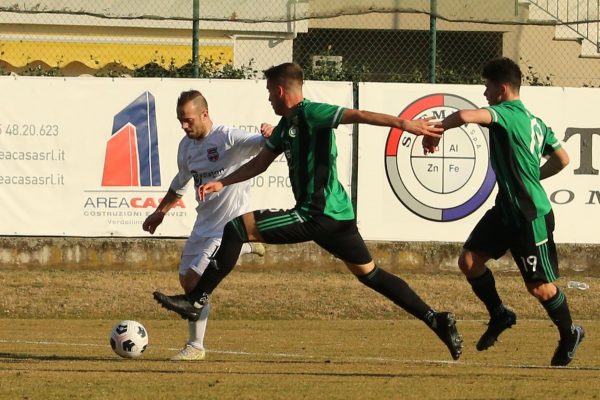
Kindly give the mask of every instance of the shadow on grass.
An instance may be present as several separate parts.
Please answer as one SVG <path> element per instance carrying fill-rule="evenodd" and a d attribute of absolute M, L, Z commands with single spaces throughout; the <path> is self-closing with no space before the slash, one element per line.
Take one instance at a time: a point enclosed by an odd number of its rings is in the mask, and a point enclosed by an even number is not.
<path fill-rule="evenodd" d="M 151 358 L 128 359 L 115 357 L 81 356 L 65 355 L 45 355 L 21 353 L 0 352 L 0 362 L 11 363 L 24 363 L 34 361 L 69 361 L 92 362 L 109 362 L 131 367 L 139 366 L 150 363 L 154 365 L 160 364 L 168 367 L 183 364 L 179 361 L 171 361 L 167 359 Z M 334 361 L 329 359 L 319 360 L 268 360 L 260 359 L 248 360 L 212 359 L 208 361 L 185 363 L 186 366 L 204 367 L 210 365 L 232 365 L 236 364 L 243 365 L 253 364 L 258 365 L 347 365 L 359 363 L 364 364 L 365 360 L 350 361 L 346 360 L 338 360 Z M 415 364 L 415 363 L 441 366 L 472 367 L 497 369 L 498 368 L 521 369 L 535 369 L 585 371 L 600 371 L 600 366 L 578 366 L 554 367 L 541 365 L 511 364 L 502 365 L 493 363 L 482 363 L 424 360 L 420 363 L 413 360 L 399 361 L 400 363 Z M 235 371 L 228 374 L 243 375 L 282 375 L 317 376 L 333 376 L 380 377 L 386 378 L 401 377 L 412 377 L 411 373 L 391 374 L 387 373 L 329 372 L 298 371 L 294 372 L 272 371 L 268 372 L 250 371 Z M 143 372 L 168 374 L 173 373 L 181 373 L 181 370 L 155 369 L 142 368 L 129 370 L 123 369 L 114 370 L 114 372 L 123 372 L 136 373 Z M 68 369 L 72 372 L 110 372 L 110 369 Z M 203 371 L 204 374 L 220 374 L 223 372 L 211 371 Z M 440 377 L 446 375 L 440 373 Z M 39 367 L 34 370 L 40 371 Z M 375 363 L 380 364 L 381 360 Z"/>

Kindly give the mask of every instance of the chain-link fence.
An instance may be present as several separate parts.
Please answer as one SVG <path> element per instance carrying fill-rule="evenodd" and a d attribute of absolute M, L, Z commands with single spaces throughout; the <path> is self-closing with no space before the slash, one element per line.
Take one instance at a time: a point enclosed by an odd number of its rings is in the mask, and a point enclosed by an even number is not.
<path fill-rule="evenodd" d="M 143 76 L 253 78 L 262 76 L 262 70 L 276 64 L 292 60 L 304 66 L 308 79 L 371 81 L 462 83 L 481 83 L 479 72 L 486 61 L 497 56 L 507 56 L 521 63 L 526 84 L 564 86 L 600 86 L 599 0 L 251 0 L 147 0 L 91 2 L 82 0 L 0 0 L 0 74 L 45 75 Z"/>

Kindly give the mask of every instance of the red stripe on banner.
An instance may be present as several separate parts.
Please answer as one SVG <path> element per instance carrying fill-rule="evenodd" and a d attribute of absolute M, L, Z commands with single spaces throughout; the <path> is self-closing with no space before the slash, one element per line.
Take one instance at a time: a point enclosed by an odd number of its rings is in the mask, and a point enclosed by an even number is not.
<path fill-rule="evenodd" d="M 410 120 L 414 119 L 421 112 L 430 108 L 442 106 L 444 105 L 444 97 L 441 93 L 440 95 L 428 96 L 418 100 L 409 105 L 399 116 L 401 119 Z M 402 129 L 396 128 L 391 128 L 386 145 L 386 149 L 385 156 L 396 156 L 401 137 L 404 132 Z"/>
<path fill-rule="evenodd" d="M 403 130 L 396 128 L 392 128 L 388 136 L 388 139 L 386 145 L 386 156 L 396 156 L 399 143 Z"/>
<path fill-rule="evenodd" d="M 107 144 L 102 182 L 102 186 L 139 186 L 139 162 L 136 141 L 136 130 L 131 124 L 127 124 L 111 137 Z"/>

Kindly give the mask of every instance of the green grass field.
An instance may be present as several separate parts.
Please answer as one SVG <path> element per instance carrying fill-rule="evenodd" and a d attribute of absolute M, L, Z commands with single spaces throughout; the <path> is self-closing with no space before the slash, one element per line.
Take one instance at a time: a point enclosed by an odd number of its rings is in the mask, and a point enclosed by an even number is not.
<path fill-rule="evenodd" d="M 350 274 L 294 272 L 234 272 L 213 297 L 213 309 L 205 343 L 209 353 L 206 361 L 182 363 L 167 361 L 186 341 L 187 325 L 174 314 L 158 307 L 150 297 L 154 288 L 178 293 L 175 273 L 164 272 L 42 271 L 10 271 L 0 274 L 0 399 L 190 399 L 459 399 L 600 398 L 600 340 L 599 293 L 600 279 L 582 276 L 561 278 L 559 285 L 572 278 L 590 283 L 589 291 L 565 289 L 574 317 L 585 326 L 587 335 L 572 365 L 566 368 L 548 368 L 558 335 L 542 308 L 526 292 L 518 275 L 497 275 L 498 287 L 506 302 L 520 316 L 517 325 L 505 333 L 495 347 L 478 353 L 473 346 L 485 328 L 486 314 L 459 274 L 428 275 L 408 274 L 403 277 L 436 308 L 455 311 L 465 342 L 464 355 L 455 363 L 431 330 L 357 282 Z M 136 319 L 147 327 L 151 344 L 141 360 L 120 359 L 111 350 L 107 340 L 112 326 L 121 319 Z"/>

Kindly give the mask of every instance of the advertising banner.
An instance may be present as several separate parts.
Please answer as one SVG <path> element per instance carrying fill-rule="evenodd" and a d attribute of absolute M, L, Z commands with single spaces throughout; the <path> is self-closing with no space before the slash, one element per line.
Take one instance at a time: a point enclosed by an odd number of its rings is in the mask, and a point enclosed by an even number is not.
<path fill-rule="evenodd" d="M 493 205 L 496 192 L 495 178 L 489 159 L 489 131 L 473 123 L 446 132 L 439 152 L 424 156 L 420 137 L 399 130 L 362 125 L 359 130 L 358 167 L 358 222 L 362 235 L 368 240 L 463 242 L 485 211 Z M 600 101 L 600 92 L 596 89 L 583 89 L 543 87 L 522 87 L 521 96 L 526 107 L 550 126 L 569 154 L 571 162 L 562 172 L 542 182 L 553 205 L 556 221 L 555 240 L 564 243 L 600 243 L 594 229 L 600 222 L 600 181 L 598 177 L 600 146 L 600 123 L 593 109 Z M 485 107 L 484 86 L 364 83 L 359 86 L 359 104 L 362 109 L 384 112 L 408 119 L 427 117 L 441 119 L 460 109 Z"/>
<path fill-rule="evenodd" d="M 279 119 L 269 104 L 265 80 L 241 80 L 148 79 L 0 77 L 1 96 L 0 101 L 0 200 L 4 207 L 0 235 L 95 236 L 131 237 L 149 235 L 140 228 L 143 221 L 156 207 L 166 192 L 177 170 L 176 159 L 178 144 L 184 134 L 176 117 L 176 103 L 180 92 L 191 89 L 199 89 L 207 99 L 213 123 L 239 127 L 251 132 L 258 132 L 261 123 L 266 122 L 276 125 Z M 294 203 L 289 183 L 285 158 L 278 158 L 266 172 L 252 180 L 252 208 L 292 208 Z M 196 194 L 191 188 L 169 213 L 155 235 L 179 237 L 188 235 L 195 219 Z M 311 100 L 352 107 L 352 87 L 350 83 L 336 82 L 305 82 L 305 96 Z M 344 126 L 336 131 L 339 149 L 338 170 L 343 183 L 350 191 L 352 147 L 352 126 Z"/>

